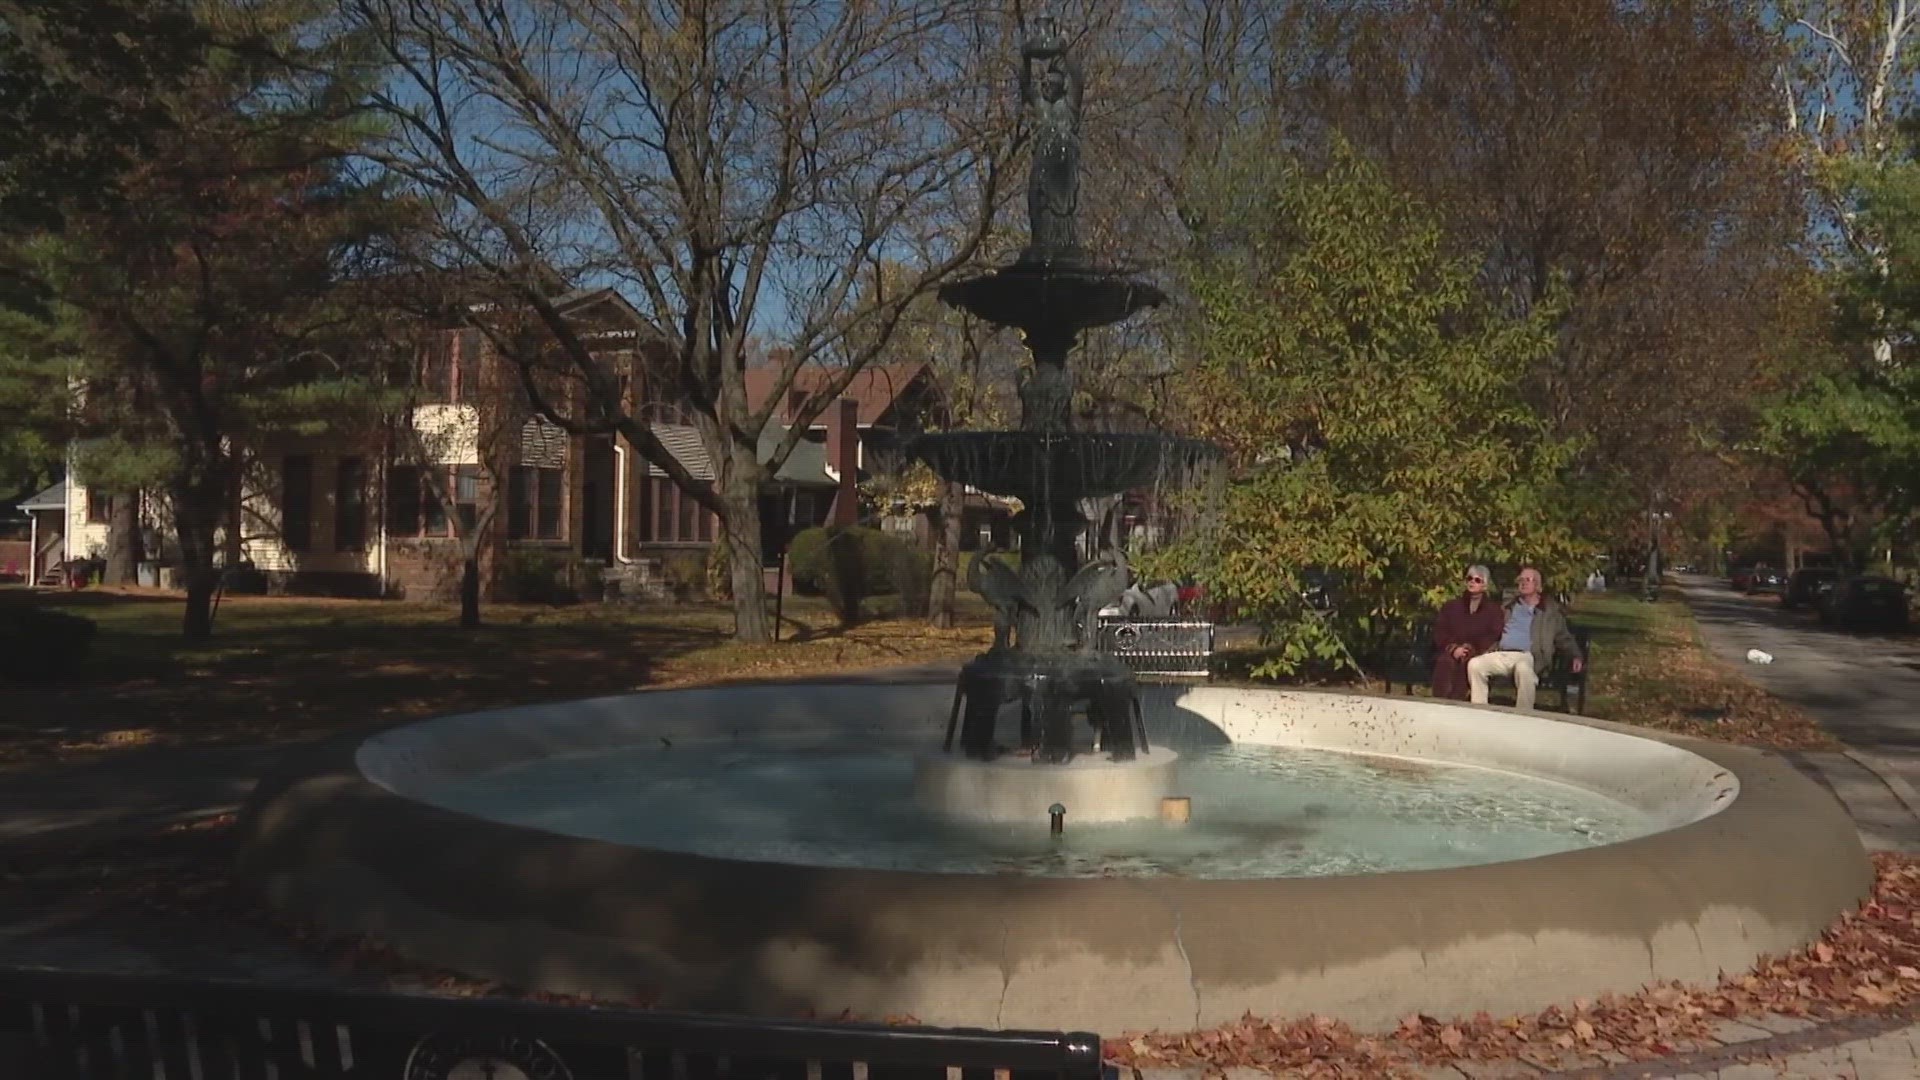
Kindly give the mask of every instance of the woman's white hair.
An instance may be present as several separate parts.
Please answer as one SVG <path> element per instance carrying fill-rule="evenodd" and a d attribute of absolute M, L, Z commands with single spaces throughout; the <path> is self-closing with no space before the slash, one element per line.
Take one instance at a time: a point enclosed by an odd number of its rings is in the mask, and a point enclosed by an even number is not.
<path fill-rule="evenodd" d="M 1491 572 L 1485 565 L 1479 564 L 1475 564 L 1468 567 L 1466 571 L 1466 575 L 1476 575 L 1482 578 L 1491 589 L 1493 584 L 1493 580 Z"/>

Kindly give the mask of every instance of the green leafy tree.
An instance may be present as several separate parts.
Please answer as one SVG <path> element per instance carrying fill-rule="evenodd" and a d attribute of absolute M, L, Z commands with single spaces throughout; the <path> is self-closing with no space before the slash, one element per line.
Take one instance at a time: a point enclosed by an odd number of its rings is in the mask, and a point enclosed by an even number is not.
<path fill-rule="evenodd" d="M 30 494 L 52 480 L 62 468 L 68 405 L 67 366 L 61 354 L 59 327 L 40 312 L 0 304 L 0 499 L 16 494 Z"/>
<path fill-rule="evenodd" d="M 4 263 L 26 293 L 78 313 L 84 416 L 144 446 L 165 445 L 173 456 L 164 487 L 187 590 L 184 633 L 195 640 L 211 634 L 217 535 L 224 524 L 231 549 L 247 455 L 276 433 L 305 434 L 335 422 L 365 422 L 370 376 L 354 367 L 354 345 L 376 307 L 364 291 L 342 287 L 369 271 L 369 262 L 409 210 L 348 170 L 351 153 L 375 132 L 362 105 L 381 72 L 359 38 L 339 30 L 335 6 L 316 0 L 113 0 L 81 7 L 40 0 L 0 0 L 5 49 L 21 66 L 0 90 L 0 112 L 41 125 L 14 134 L 7 181 L 27 223 L 11 229 Z M 83 167 L 66 190 L 46 181 L 77 161 Z M 123 146 L 101 145 L 123 131 L 136 136 Z M 154 40 L 130 40 L 128 27 L 145 28 Z M 114 416 L 142 418 L 136 427 L 113 422 Z"/>
<path fill-rule="evenodd" d="M 1920 335 L 1920 163 L 1915 154 L 1915 123 L 1902 124 L 1902 153 L 1877 160 L 1840 160 L 1829 163 L 1827 179 L 1849 194 L 1853 232 L 1874 238 L 1872 246 L 1842 248 L 1832 256 L 1825 278 L 1833 302 L 1825 335 L 1804 352 L 1801 377 L 1765 401 L 1751 446 L 1786 478 L 1839 555 L 1852 559 L 1873 539 L 1888 541 L 1910 531 L 1920 500 L 1920 366 L 1914 354 Z"/>
<path fill-rule="evenodd" d="M 1434 214 L 1385 181 L 1375 167 L 1340 143 L 1324 170 L 1270 164 L 1224 170 L 1209 185 L 1217 211 L 1187 283 L 1198 304 L 1198 360 L 1178 387 L 1191 430 L 1228 448 L 1232 472 L 1214 525 L 1149 558 L 1148 571 L 1189 578 L 1266 630 L 1273 652 L 1257 674 L 1282 675 L 1348 662 L 1391 628 L 1409 625 L 1452 592 L 1463 565 L 1525 561 L 1565 574 L 1583 548 L 1566 525 L 1569 513 L 1558 479 L 1574 448 L 1554 441 L 1520 397 L 1519 380 L 1554 345 L 1551 303 L 1518 318 L 1496 312 L 1476 285 L 1475 261 L 1452 253 Z M 1341 582 L 1338 608 L 1326 618 L 1304 609 L 1301 597 L 1311 572 L 1332 572 Z M 1251 142 L 1242 161 L 1264 157 Z"/>

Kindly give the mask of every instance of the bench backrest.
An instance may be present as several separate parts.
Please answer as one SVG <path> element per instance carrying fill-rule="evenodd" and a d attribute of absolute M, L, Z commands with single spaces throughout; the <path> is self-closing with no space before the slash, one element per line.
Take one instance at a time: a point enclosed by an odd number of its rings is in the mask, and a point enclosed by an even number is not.
<path fill-rule="evenodd" d="M 1089 1033 L 994 1031 L 750 1019 L 629 1009 L 325 989 L 297 989 L 159 978 L 0 971 L 0 1076 L 56 1080 L 103 1080 L 110 1077 L 322 1078 L 344 1080 L 445 1080 L 451 1076 L 522 1075 L 559 1080 L 761 1080 L 940 1080 L 1007 1075 L 1014 1080 L 1101 1080 L 1099 1038 Z"/>

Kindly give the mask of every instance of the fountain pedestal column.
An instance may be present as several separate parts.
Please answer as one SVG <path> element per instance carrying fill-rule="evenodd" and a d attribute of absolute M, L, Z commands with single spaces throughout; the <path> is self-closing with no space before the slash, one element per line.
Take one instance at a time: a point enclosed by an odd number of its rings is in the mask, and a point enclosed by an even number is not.
<path fill-rule="evenodd" d="M 1020 708 L 1020 746 L 1032 751 L 1034 762 L 1058 764 L 1071 760 L 1075 753 L 1075 720 L 1083 715 L 1098 734 L 1099 747 L 1112 761 L 1126 761 L 1150 749 L 1131 671 L 1115 659 L 1101 655 L 1029 653 L 1007 648 L 982 654 L 963 667 L 957 686 L 944 749 L 952 751 L 957 728 L 960 748 L 967 757 L 990 761 L 1008 751 L 996 738 L 1001 711 L 1011 705 Z"/>

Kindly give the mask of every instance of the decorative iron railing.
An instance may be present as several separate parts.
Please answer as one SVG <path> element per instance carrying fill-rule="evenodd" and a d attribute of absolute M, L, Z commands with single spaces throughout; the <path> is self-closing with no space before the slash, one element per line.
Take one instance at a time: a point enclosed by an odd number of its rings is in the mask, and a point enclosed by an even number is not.
<path fill-rule="evenodd" d="M 1102 616 L 1097 630 L 1096 649 L 1118 659 L 1138 676 L 1192 678 L 1209 676 L 1214 645 L 1215 623 L 1178 617 Z"/>

